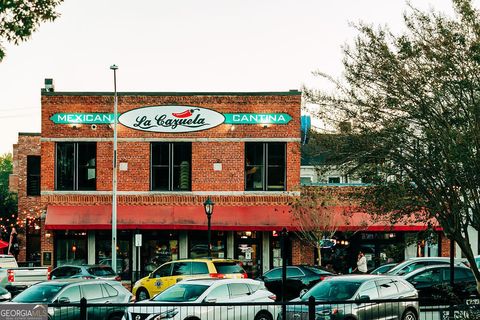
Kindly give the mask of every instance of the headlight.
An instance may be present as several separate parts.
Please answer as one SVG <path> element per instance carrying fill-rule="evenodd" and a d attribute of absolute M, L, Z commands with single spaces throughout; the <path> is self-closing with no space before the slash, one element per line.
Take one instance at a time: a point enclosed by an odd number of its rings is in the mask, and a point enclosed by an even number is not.
<path fill-rule="evenodd" d="M 153 318 L 153 320 L 168 319 L 173 318 L 179 312 L 178 309 L 174 308 L 175 309 L 170 309 L 163 312 L 162 312 Z"/>

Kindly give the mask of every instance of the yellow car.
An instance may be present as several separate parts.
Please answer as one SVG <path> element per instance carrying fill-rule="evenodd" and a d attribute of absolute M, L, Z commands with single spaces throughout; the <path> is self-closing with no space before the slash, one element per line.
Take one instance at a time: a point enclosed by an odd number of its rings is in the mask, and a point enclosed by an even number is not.
<path fill-rule="evenodd" d="M 148 299 L 163 291 L 181 280 L 186 279 L 200 277 L 229 278 L 247 278 L 247 275 L 240 262 L 236 260 L 226 259 L 183 259 L 165 263 L 156 269 L 146 277 L 137 281 L 131 291 L 138 301 Z"/>

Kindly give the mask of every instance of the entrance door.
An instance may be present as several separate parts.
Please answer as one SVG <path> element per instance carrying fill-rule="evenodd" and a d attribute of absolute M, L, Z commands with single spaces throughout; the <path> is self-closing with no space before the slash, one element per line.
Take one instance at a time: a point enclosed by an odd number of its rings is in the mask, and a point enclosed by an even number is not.
<path fill-rule="evenodd" d="M 249 231 L 243 232 L 237 232 L 235 235 L 235 258 L 241 261 L 246 272 L 249 278 L 255 278 L 261 274 L 262 266 L 262 258 L 261 245 L 262 241 L 261 236 L 261 232 Z"/>

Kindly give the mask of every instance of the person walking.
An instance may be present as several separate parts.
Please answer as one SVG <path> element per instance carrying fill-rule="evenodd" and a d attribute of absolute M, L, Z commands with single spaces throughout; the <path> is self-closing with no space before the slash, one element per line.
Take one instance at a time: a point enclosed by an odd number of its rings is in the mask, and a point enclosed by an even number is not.
<path fill-rule="evenodd" d="M 365 256 L 361 250 L 358 254 L 357 261 L 357 266 L 353 271 L 353 272 L 361 274 L 366 274 L 368 270 L 366 257 Z"/>
<path fill-rule="evenodd" d="M 9 244 L 8 253 L 14 256 L 17 261 L 18 259 L 18 255 L 20 250 L 19 245 L 18 239 L 18 235 L 16 230 L 15 227 L 13 227 L 10 234 L 10 239 Z"/>

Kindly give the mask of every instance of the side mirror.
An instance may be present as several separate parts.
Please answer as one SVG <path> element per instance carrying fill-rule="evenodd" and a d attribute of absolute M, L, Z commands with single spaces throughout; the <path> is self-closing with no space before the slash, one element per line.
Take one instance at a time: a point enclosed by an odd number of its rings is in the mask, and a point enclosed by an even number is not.
<path fill-rule="evenodd" d="M 148 275 L 149 278 L 153 278 L 153 272 Z"/>
<path fill-rule="evenodd" d="M 58 299 L 58 303 L 61 304 L 69 304 L 70 302 L 69 298 L 67 297 L 61 297 Z"/>
<path fill-rule="evenodd" d="M 356 302 L 359 303 L 364 303 L 370 301 L 370 297 L 367 295 L 362 295 L 356 299 Z"/>
<path fill-rule="evenodd" d="M 212 298 L 206 297 L 208 298 L 205 298 L 204 302 L 207 303 L 216 303 L 217 301 L 217 299 L 216 298 Z"/>
<path fill-rule="evenodd" d="M 405 275 L 407 273 L 404 271 L 400 271 L 396 274 L 399 276 Z"/>
<path fill-rule="evenodd" d="M 299 296 L 300 298 L 304 296 L 308 290 L 308 289 L 305 288 L 301 290 Z"/>

